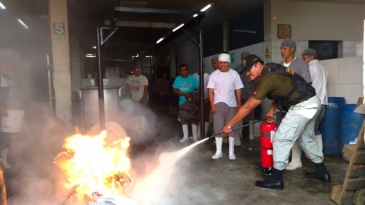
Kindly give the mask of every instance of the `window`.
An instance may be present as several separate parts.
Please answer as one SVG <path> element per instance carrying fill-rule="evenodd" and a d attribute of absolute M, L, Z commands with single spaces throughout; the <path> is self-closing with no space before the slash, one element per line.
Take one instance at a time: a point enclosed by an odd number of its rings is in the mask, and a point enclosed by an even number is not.
<path fill-rule="evenodd" d="M 309 48 L 316 50 L 318 59 L 321 60 L 333 59 L 338 58 L 338 47 L 339 41 L 311 41 L 310 39 L 309 44 Z"/>

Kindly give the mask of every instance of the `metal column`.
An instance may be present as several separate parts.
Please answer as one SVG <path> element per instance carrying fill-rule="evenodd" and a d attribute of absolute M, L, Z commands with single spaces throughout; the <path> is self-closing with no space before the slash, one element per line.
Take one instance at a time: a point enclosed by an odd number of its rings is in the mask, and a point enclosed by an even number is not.
<path fill-rule="evenodd" d="M 200 117 L 200 125 L 201 123 L 200 129 L 201 137 L 202 139 L 204 135 L 205 137 L 205 132 L 204 113 L 204 77 L 203 58 L 203 39 L 202 30 L 199 30 L 199 52 L 200 70 L 199 80 L 200 82 Z"/>
<path fill-rule="evenodd" d="M 186 31 L 184 31 L 185 35 L 198 47 L 199 51 L 200 72 L 199 78 L 200 88 L 200 117 L 200 129 L 201 137 L 204 136 L 205 136 L 205 132 L 204 113 L 204 78 L 203 59 L 203 39 L 202 30 L 198 30 L 200 31 L 196 33 L 196 38 L 198 38 L 199 39 L 195 39 Z"/>
<path fill-rule="evenodd" d="M 97 64 L 98 68 L 97 72 L 98 84 L 98 88 L 99 104 L 99 108 L 100 126 L 100 130 L 105 130 L 105 111 L 104 100 L 104 96 L 103 89 L 104 91 L 103 78 L 103 74 L 101 64 L 101 55 L 100 57 L 101 51 L 101 39 L 100 34 L 102 31 L 103 30 L 98 27 L 97 28 Z"/>

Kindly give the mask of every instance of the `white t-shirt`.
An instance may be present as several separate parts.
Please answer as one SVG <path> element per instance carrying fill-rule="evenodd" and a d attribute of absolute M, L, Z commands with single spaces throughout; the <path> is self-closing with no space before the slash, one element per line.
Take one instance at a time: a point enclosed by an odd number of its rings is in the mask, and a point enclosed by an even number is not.
<path fill-rule="evenodd" d="M 203 78 L 204 76 L 204 98 L 205 100 L 208 96 L 208 91 L 207 86 L 209 79 L 209 74 L 205 73 L 204 74 Z M 193 76 L 196 77 L 200 82 L 199 75 L 196 73 L 194 73 Z"/>
<path fill-rule="evenodd" d="M 235 90 L 243 88 L 243 85 L 239 75 L 235 70 L 231 69 L 227 72 L 222 72 L 218 69 L 211 74 L 209 80 L 207 87 L 214 90 L 214 104 L 216 104 L 220 102 L 224 102 L 225 103 L 230 107 L 237 107 L 237 101 L 235 93 Z"/>
<path fill-rule="evenodd" d="M 290 67 L 288 66 L 290 65 L 292 61 L 288 63 L 285 63 L 285 61 L 283 61 L 283 65 L 286 67 Z M 296 57 L 295 56 L 293 60 L 295 60 Z"/>
<path fill-rule="evenodd" d="M 312 84 L 316 91 L 316 93 L 320 100 L 322 105 L 326 105 L 328 104 L 327 91 L 327 77 L 328 71 L 327 73 L 326 67 L 321 64 L 320 64 L 318 60 L 313 60 L 309 62 L 309 70 L 311 78 Z"/>
<path fill-rule="evenodd" d="M 135 75 L 131 75 L 133 76 L 128 77 L 127 82 L 130 87 L 131 100 L 138 101 L 142 98 L 144 90 L 144 86 L 147 85 L 148 85 L 148 81 L 146 77 L 142 75 L 141 75 L 137 77 Z"/>

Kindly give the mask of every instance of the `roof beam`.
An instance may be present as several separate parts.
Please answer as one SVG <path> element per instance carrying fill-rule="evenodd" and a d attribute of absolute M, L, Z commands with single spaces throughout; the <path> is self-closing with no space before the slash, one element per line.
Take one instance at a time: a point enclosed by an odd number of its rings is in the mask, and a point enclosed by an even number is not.
<path fill-rule="evenodd" d="M 146 8 L 127 7 L 116 6 L 114 7 L 116 11 L 124 12 L 139 13 L 155 13 L 172 14 L 189 14 L 193 15 L 194 14 L 199 12 L 193 11 L 176 10 L 164 9 Z"/>
<path fill-rule="evenodd" d="M 120 27 L 133 27 L 150 28 L 157 28 L 172 29 L 176 27 L 176 24 L 174 23 L 156 22 L 148 22 L 130 21 L 116 21 L 115 26 Z M 110 20 L 105 20 L 104 22 L 105 26 L 110 26 Z"/>

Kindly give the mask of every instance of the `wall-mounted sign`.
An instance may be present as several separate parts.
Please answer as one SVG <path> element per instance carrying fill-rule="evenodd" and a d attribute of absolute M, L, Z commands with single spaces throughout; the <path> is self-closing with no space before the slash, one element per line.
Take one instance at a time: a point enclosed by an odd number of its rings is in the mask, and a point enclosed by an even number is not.
<path fill-rule="evenodd" d="M 54 38 L 57 39 L 65 39 L 66 37 L 66 27 L 65 23 L 53 23 L 53 30 Z"/>
<path fill-rule="evenodd" d="M 268 48 L 266 45 L 265 53 L 265 57 L 266 59 L 270 58 L 270 53 Z"/>
<path fill-rule="evenodd" d="M 277 35 L 278 39 L 292 38 L 291 37 L 291 25 L 283 24 L 278 24 L 277 31 Z"/>

